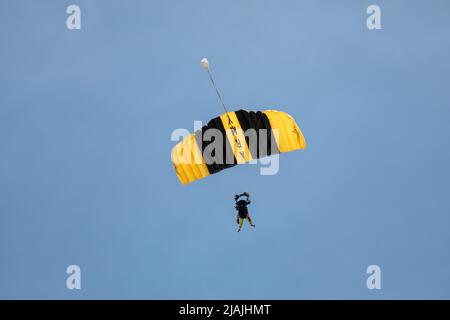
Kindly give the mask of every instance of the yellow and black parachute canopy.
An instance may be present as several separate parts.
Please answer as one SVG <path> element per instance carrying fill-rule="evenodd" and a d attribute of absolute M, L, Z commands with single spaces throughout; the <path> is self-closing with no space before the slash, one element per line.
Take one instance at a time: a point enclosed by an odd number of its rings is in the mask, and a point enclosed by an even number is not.
<path fill-rule="evenodd" d="M 199 130 L 186 137 L 172 149 L 171 158 L 178 177 L 182 184 L 186 185 L 192 182 L 236 165 L 246 163 L 252 160 L 279 153 L 283 153 L 306 148 L 306 142 L 300 129 L 293 118 L 289 114 L 275 110 L 253 111 L 239 110 L 234 112 L 229 112 L 213 119 Z"/>

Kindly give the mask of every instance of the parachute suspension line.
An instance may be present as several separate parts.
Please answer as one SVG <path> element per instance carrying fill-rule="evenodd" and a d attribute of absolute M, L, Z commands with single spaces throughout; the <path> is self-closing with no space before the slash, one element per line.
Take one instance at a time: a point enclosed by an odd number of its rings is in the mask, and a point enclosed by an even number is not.
<path fill-rule="evenodd" d="M 224 103 L 221 95 L 216 85 L 211 73 L 209 69 L 208 68 L 207 72 L 209 76 L 211 82 L 215 90 L 217 95 L 219 98 L 223 108 L 226 113 L 228 113 L 228 111 L 225 104 Z"/>
<path fill-rule="evenodd" d="M 212 84 L 219 99 L 224 110 L 227 115 L 229 121 L 230 120 L 231 121 L 229 116 L 228 114 L 228 110 L 223 100 L 219 90 L 218 89 L 216 85 L 212 75 L 209 68 L 209 63 L 207 59 L 205 58 L 204 57 L 201 61 L 202 66 L 207 73 L 208 73 L 210 81 Z"/>
<path fill-rule="evenodd" d="M 249 178 L 247 183 L 248 183 L 247 189 L 248 189 L 250 194 L 252 194 L 254 190 L 255 192 L 255 187 L 256 179 L 258 175 L 258 171 L 257 173 L 250 173 L 251 175 Z M 262 114 L 259 114 L 256 124 L 257 131 L 259 127 L 259 126 L 261 123 L 262 117 L 263 119 Z M 260 166 L 258 164 L 258 160 L 260 159 L 256 159 L 256 163 L 257 162 L 255 166 L 257 169 L 257 171 L 260 170 Z M 259 145 L 259 140 L 257 142 Z"/>

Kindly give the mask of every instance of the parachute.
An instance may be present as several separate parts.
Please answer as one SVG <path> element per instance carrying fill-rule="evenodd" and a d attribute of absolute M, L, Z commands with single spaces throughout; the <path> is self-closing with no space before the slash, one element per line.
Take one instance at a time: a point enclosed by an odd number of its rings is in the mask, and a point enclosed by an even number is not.
<path fill-rule="evenodd" d="M 300 129 L 294 119 L 287 113 L 275 110 L 254 111 L 238 110 L 234 112 L 227 112 L 211 120 L 199 130 L 187 136 L 172 149 L 171 157 L 174 168 L 181 183 L 185 185 L 234 166 L 275 154 L 289 152 L 306 148 L 306 141 Z"/>

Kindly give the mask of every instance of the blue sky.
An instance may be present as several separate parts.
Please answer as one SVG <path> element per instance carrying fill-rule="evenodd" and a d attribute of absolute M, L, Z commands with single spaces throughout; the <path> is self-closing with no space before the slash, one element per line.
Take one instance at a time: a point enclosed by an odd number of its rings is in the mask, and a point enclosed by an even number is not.
<path fill-rule="evenodd" d="M 376 1 L 381 8 L 382 30 L 370 31 L 366 28 L 366 9 L 372 1 L 135 1 L 20 1 L 0 2 L 0 298 L 117 299 L 359 299 L 450 298 L 450 145 L 450 62 L 450 4 L 446 1 Z M 185 187 L 177 179 L 170 160 L 171 134 L 175 128 L 193 129 L 193 120 L 208 121 L 222 111 L 199 61 L 207 56 L 229 109 L 275 108 L 288 112 L 296 119 L 308 142 L 307 150 L 283 155 L 277 176 L 259 176 L 257 166 L 239 166 Z M 245 190 L 252 194 L 251 214 L 257 227 L 236 233 L 232 196 Z M 66 7 L 72 3 L 82 7 L 82 30 L 69 31 L 66 27 Z M 66 268 L 73 263 L 82 267 L 82 290 L 66 290 Z M 382 290 L 366 289 L 366 267 L 374 263 L 382 267 Z"/>

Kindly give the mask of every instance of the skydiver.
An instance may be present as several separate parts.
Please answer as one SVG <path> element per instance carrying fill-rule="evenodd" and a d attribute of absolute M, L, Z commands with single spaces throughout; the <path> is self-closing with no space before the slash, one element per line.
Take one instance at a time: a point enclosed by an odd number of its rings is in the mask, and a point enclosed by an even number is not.
<path fill-rule="evenodd" d="M 235 207 L 237 210 L 237 214 L 236 221 L 239 225 L 239 229 L 236 231 L 240 232 L 243 225 L 244 220 L 246 220 L 249 222 L 250 226 L 255 227 L 255 226 L 252 222 L 251 218 L 250 218 L 247 206 L 251 203 L 249 199 L 249 193 L 245 192 L 244 193 L 237 195 L 234 196 L 235 202 L 236 202 Z M 246 200 L 241 199 L 240 201 L 239 198 L 243 196 L 246 196 Z"/>

